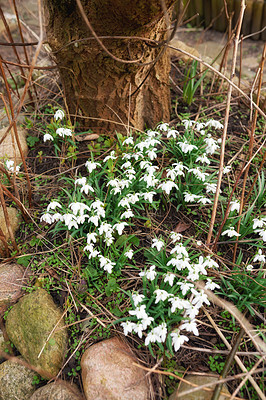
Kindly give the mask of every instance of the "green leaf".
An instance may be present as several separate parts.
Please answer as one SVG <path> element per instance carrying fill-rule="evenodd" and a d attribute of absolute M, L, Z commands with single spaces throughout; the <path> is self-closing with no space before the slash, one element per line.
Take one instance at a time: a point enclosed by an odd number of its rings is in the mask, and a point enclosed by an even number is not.
<path fill-rule="evenodd" d="M 30 261 L 32 257 L 32 255 L 28 255 L 26 256 L 22 256 L 17 259 L 17 263 L 20 265 L 24 265 L 22 266 L 26 267 L 28 266 Z"/>

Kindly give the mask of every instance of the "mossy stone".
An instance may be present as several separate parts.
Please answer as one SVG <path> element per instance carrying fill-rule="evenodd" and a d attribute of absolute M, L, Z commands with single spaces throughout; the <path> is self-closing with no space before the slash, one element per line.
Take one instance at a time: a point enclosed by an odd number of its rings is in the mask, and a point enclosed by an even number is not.
<path fill-rule="evenodd" d="M 38 389 L 34 393 L 30 398 L 30 400 L 83 400 L 82 396 L 75 385 L 72 385 L 66 382 L 54 382 L 49 384 L 48 384 Z"/>
<path fill-rule="evenodd" d="M 28 400 L 33 393 L 35 389 L 33 382 L 34 377 L 36 373 L 28 368 L 20 364 L 8 360 L 4 362 L 0 365 L 0 400 Z"/>
<path fill-rule="evenodd" d="M 62 365 L 67 347 L 67 331 L 64 325 L 64 320 L 62 317 L 62 312 L 55 304 L 51 296 L 44 289 L 40 288 L 35 291 L 22 297 L 14 306 L 8 314 L 6 322 L 6 327 L 7 335 L 28 363 L 32 364 L 39 369 L 40 375 L 47 378 L 54 376 L 58 373 Z"/>

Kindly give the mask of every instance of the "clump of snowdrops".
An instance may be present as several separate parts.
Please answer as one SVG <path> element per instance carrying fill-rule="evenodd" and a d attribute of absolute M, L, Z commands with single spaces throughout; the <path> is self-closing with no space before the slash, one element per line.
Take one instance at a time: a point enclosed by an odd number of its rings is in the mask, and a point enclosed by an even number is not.
<path fill-rule="evenodd" d="M 119 134 L 116 148 L 103 158 L 95 160 L 92 153 L 86 164 L 87 174 L 68 182 L 72 184 L 72 192 L 66 191 L 68 201 L 64 203 L 55 200 L 51 201 L 41 219 L 48 224 L 55 224 L 54 230 L 67 230 L 74 237 L 82 241 L 83 251 L 87 258 L 90 266 L 109 275 L 122 270 L 126 265 L 138 269 L 137 274 L 142 280 L 142 286 L 139 290 L 129 294 L 132 305 L 128 317 L 120 321 L 124 334 L 135 333 L 141 338 L 145 336 L 145 344 L 152 350 L 151 343 L 157 343 L 163 350 L 165 343 L 169 349 L 177 351 L 183 343 L 189 340 L 187 334 L 199 335 L 197 317 L 203 304 L 210 305 L 209 301 L 203 289 L 197 289 L 197 281 L 204 280 L 206 289 L 213 290 L 220 287 L 208 275 L 208 270 L 220 267 L 210 256 L 204 257 L 199 250 L 195 250 L 193 239 L 187 240 L 180 234 L 170 231 L 161 237 L 152 237 L 149 249 L 140 248 L 134 234 L 135 224 L 138 220 L 146 220 L 146 209 L 158 209 L 165 197 L 178 207 L 197 203 L 199 208 L 206 207 L 213 202 L 213 197 L 216 190 L 217 170 L 214 154 L 219 150 L 219 141 L 212 136 L 212 132 L 219 130 L 224 126 L 213 119 L 203 124 L 185 119 L 182 124 L 185 128 L 183 134 L 163 123 L 158 126 L 156 130 L 149 130 L 143 134 L 130 135 L 126 138 Z M 141 270 L 136 266 L 135 255 L 141 251 L 146 261 L 146 266 Z M 167 155 L 168 159 L 167 165 L 161 165 L 162 155 Z M 226 173 L 231 169 L 227 168 Z"/>

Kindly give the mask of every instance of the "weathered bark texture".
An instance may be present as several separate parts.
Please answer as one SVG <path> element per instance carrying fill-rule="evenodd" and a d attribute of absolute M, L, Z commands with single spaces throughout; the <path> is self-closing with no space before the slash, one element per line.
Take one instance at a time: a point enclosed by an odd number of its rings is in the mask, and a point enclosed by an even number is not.
<path fill-rule="evenodd" d="M 126 127 L 105 121 L 110 120 L 127 124 L 130 109 L 129 124 L 141 130 L 146 126 L 151 127 L 160 121 L 169 121 L 170 109 L 170 98 L 169 79 L 170 61 L 166 50 L 152 69 L 150 65 L 143 66 L 118 62 L 108 55 L 96 41 L 81 15 L 75 0 L 45 0 L 46 27 L 48 40 L 58 65 L 65 92 L 67 103 L 71 114 L 84 116 L 89 118 L 83 120 L 83 126 L 92 128 L 96 132 L 118 130 L 124 132 Z M 98 36 L 138 36 L 161 41 L 166 38 L 166 25 L 160 0 L 82 0 L 83 7 L 89 21 Z M 101 39 L 107 48 L 116 57 L 126 60 L 135 60 L 142 57 L 140 63 L 146 63 L 156 59 L 163 47 L 153 47 L 147 42 L 141 40 L 111 39 Z M 165 4 L 169 8 L 175 0 L 165 0 Z M 145 83 L 133 94 L 147 76 Z"/>

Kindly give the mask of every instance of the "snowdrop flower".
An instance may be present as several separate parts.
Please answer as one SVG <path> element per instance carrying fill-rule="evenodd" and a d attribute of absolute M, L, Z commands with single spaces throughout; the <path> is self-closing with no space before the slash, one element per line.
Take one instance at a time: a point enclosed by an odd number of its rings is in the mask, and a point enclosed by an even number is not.
<path fill-rule="evenodd" d="M 132 295 L 133 303 L 134 301 L 134 306 L 137 307 L 139 303 L 141 303 L 145 298 L 145 296 L 136 292 L 137 293 L 133 293 Z"/>
<path fill-rule="evenodd" d="M 153 328 L 147 335 L 147 336 L 145 340 L 145 344 L 147 347 L 150 343 L 154 343 L 156 342 L 160 343 L 161 342 L 161 338 L 160 337 Z"/>
<path fill-rule="evenodd" d="M 88 251 L 89 253 L 88 257 L 89 259 L 94 258 L 99 256 L 100 252 L 96 249 L 95 250 L 92 244 L 87 244 L 89 245 L 85 246 L 84 251 Z"/>
<path fill-rule="evenodd" d="M 192 287 L 193 289 L 194 285 L 192 283 L 184 282 L 178 282 L 177 285 L 180 285 L 180 288 L 182 292 L 183 296 L 185 296 L 188 292 L 189 290 L 190 292 Z"/>
<path fill-rule="evenodd" d="M 255 229 L 259 227 L 260 228 L 264 228 L 262 227 L 266 226 L 266 217 L 261 217 L 263 218 L 257 218 L 253 219 L 253 229 Z"/>
<path fill-rule="evenodd" d="M 130 333 L 131 333 L 135 327 L 136 324 L 134 322 L 130 321 L 124 321 L 126 322 L 122 322 L 121 325 L 124 331 L 124 335 L 127 336 L 129 332 Z"/>
<path fill-rule="evenodd" d="M 123 141 L 123 145 L 134 145 L 134 138 L 131 136 L 127 138 Z"/>
<path fill-rule="evenodd" d="M 170 335 L 172 338 L 172 345 L 174 346 L 174 350 L 177 351 L 180 349 L 180 348 L 184 343 L 189 341 L 189 338 L 187 336 L 183 335 L 181 335 L 179 330 L 175 330 L 177 331 L 171 333 Z"/>
<path fill-rule="evenodd" d="M 141 319 L 141 322 L 144 330 L 146 330 L 149 325 L 154 321 L 154 318 L 147 315 L 147 316 Z"/>
<path fill-rule="evenodd" d="M 155 246 L 158 251 L 160 251 L 164 246 L 164 241 L 156 238 L 154 238 L 153 240 L 152 238 L 152 243 L 151 247 L 154 248 Z"/>
<path fill-rule="evenodd" d="M 118 157 L 115 156 L 115 151 L 111 151 L 110 155 L 105 157 L 103 161 L 104 162 L 108 161 L 110 159 L 114 160 Z"/>
<path fill-rule="evenodd" d="M 47 212 L 51 211 L 50 210 L 50 209 L 55 210 L 56 207 L 62 208 L 61 204 L 56 201 L 52 201 L 47 207 Z"/>
<path fill-rule="evenodd" d="M 163 124 L 159 124 L 157 127 L 157 129 L 161 130 L 159 131 L 167 132 L 169 129 L 169 124 L 167 123 L 161 123 Z"/>
<path fill-rule="evenodd" d="M 121 166 L 122 169 L 127 169 L 132 167 L 132 165 L 130 161 L 128 161 L 123 164 Z"/>
<path fill-rule="evenodd" d="M 211 200 L 205 197 L 202 196 L 201 195 L 197 201 L 197 203 L 200 203 L 205 205 L 206 204 L 211 204 L 212 202 Z"/>
<path fill-rule="evenodd" d="M 145 277 L 149 280 L 153 281 L 155 278 L 157 274 L 155 270 L 155 265 L 152 265 L 148 270 L 140 272 L 139 275 L 141 277 Z"/>
<path fill-rule="evenodd" d="M 174 169 L 168 169 L 166 170 L 167 174 L 166 173 L 167 178 L 168 178 L 172 180 L 176 180 L 175 179 L 178 175 L 176 170 Z"/>
<path fill-rule="evenodd" d="M 235 201 L 231 201 L 230 204 L 230 212 L 236 211 L 239 212 L 240 208 L 240 201 L 236 200 Z"/>
<path fill-rule="evenodd" d="M 207 154 L 204 154 L 202 155 L 198 157 L 197 156 L 196 162 L 198 162 L 205 163 L 209 165 L 211 162 L 206 155 Z"/>
<path fill-rule="evenodd" d="M 205 259 L 204 265 L 208 268 L 219 268 L 219 267 L 218 263 L 214 261 L 211 257 L 212 256 L 207 256 Z"/>
<path fill-rule="evenodd" d="M 72 227 L 76 227 L 74 228 L 78 229 L 78 225 L 77 223 L 76 216 L 72 214 L 66 214 L 62 215 L 62 218 L 65 224 L 68 227 L 69 231 Z"/>
<path fill-rule="evenodd" d="M 48 133 L 46 133 L 43 137 L 43 141 L 46 142 L 47 141 L 51 141 L 49 140 L 53 141 L 54 139 L 52 135 Z"/>
<path fill-rule="evenodd" d="M 266 229 L 259 229 L 254 231 L 257 233 L 259 233 L 259 236 L 261 236 L 263 241 L 266 242 Z"/>
<path fill-rule="evenodd" d="M 127 226 L 129 225 L 125 222 L 120 222 L 122 223 L 118 223 L 113 226 L 113 229 L 116 229 L 119 235 L 122 235 L 123 229 L 124 231 L 125 226 Z"/>
<path fill-rule="evenodd" d="M 56 213 L 52 215 L 52 218 L 53 222 L 56 222 L 64 220 L 62 219 L 62 215 L 60 213 Z"/>
<path fill-rule="evenodd" d="M 20 166 L 18 166 L 20 165 L 16 166 L 16 172 L 15 169 L 14 164 L 15 164 L 13 160 L 6 160 L 5 163 L 5 165 L 8 171 L 11 172 L 15 172 L 15 173 L 19 172 L 20 168 Z"/>
<path fill-rule="evenodd" d="M 165 181 L 167 182 L 163 182 L 163 183 L 158 185 L 158 188 L 160 188 L 164 191 L 165 191 L 167 195 L 169 195 L 172 189 L 175 188 L 178 190 L 179 190 L 178 186 L 172 181 Z"/>
<path fill-rule="evenodd" d="M 197 304 L 195 305 L 190 304 L 189 308 L 187 308 L 185 312 L 184 317 L 188 317 L 189 319 L 193 319 L 197 316 L 199 312 L 199 308 Z"/>
<path fill-rule="evenodd" d="M 216 193 L 217 185 L 214 183 L 205 183 L 206 191 L 206 193 Z M 221 193 L 221 190 L 220 191 Z"/>
<path fill-rule="evenodd" d="M 234 227 L 230 227 L 230 228 L 223 232 L 221 235 L 228 235 L 226 236 L 231 237 L 238 236 L 236 237 L 242 236 L 238 233 L 236 232 L 238 231 L 235 231 Z"/>
<path fill-rule="evenodd" d="M 163 343 L 164 342 L 165 342 L 167 335 L 167 327 L 166 323 L 161 323 L 161 324 L 154 328 L 154 333 L 159 336 L 160 340 L 159 342 Z"/>
<path fill-rule="evenodd" d="M 208 174 L 203 172 L 198 168 L 200 167 L 196 167 L 196 168 L 189 169 L 188 172 L 192 172 L 194 176 L 203 182 L 205 181 L 206 177 L 207 175 L 208 177 Z"/>
<path fill-rule="evenodd" d="M 132 251 L 134 250 L 130 249 L 129 250 L 124 253 L 124 254 L 128 259 L 132 259 L 133 257 L 134 252 Z"/>
<path fill-rule="evenodd" d="M 87 244 L 96 243 L 97 239 L 97 234 L 94 232 L 90 233 L 87 233 Z"/>
<path fill-rule="evenodd" d="M 194 335 L 198 336 L 199 334 L 197 327 L 196 321 L 193 319 L 191 320 L 185 320 L 179 328 L 180 328 L 180 330 L 184 329 L 188 332 L 193 332 L 194 334 Z"/>
<path fill-rule="evenodd" d="M 169 297 L 168 300 L 172 305 L 171 308 L 171 312 L 173 313 L 177 310 L 175 309 L 183 310 L 189 301 L 182 299 L 177 296 L 173 297 L 171 297 L 167 296 Z"/>
<path fill-rule="evenodd" d="M 195 296 L 192 301 L 192 304 L 196 305 L 199 309 L 205 302 L 205 304 L 210 305 L 210 303 L 207 296 L 204 292 L 204 290 L 200 290 L 200 292 L 198 292 L 194 289 L 192 287 L 191 291 L 194 295 Z"/>
<path fill-rule="evenodd" d="M 252 271 L 253 269 L 253 265 L 250 264 L 246 266 L 246 270 L 248 271 Z"/>
<path fill-rule="evenodd" d="M 67 128 L 59 128 L 56 130 L 56 134 L 60 136 L 61 137 L 68 136 L 72 136 L 72 132 L 71 129 Z"/>
<path fill-rule="evenodd" d="M 207 281 L 205 285 L 205 289 L 207 289 L 212 291 L 217 288 L 220 288 L 220 286 L 214 282 L 210 280 L 212 279 L 208 278 L 207 277 Z"/>
<path fill-rule="evenodd" d="M 155 304 L 156 304 L 160 301 L 164 301 L 169 297 L 169 293 L 167 291 L 159 289 L 155 289 L 157 290 L 154 290 L 154 294 L 156 294 Z"/>
<path fill-rule="evenodd" d="M 169 284 L 172 288 L 174 280 L 175 279 L 175 275 L 173 273 L 169 272 L 167 272 L 164 276 L 164 281 L 165 283 L 169 283 Z"/>
<path fill-rule="evenodd" d="M 151 159 L 149 160 L 153 160 L 157 158 L 157 155 L 154 149 L 150 150 L 147 152 L 147 156 Z"/>
<path fill-rule="evenodd" d="M 142 338 L 144 328 L 143 330 L 143 324 L 139 322 L 136 325 L 135 323 L 134 332 L 138 334 L 139 338 Z"/>
<path fill-rule="evenodd" d="M 208 126 L 213 127 L 216 129 L 223 129 L 224 125 L 223 127 L 223 124 L 218 121 L 211 119 L 206 123 L 205 122 L 205 126 L 208 127 Z"/>
<path fill-rule="evenodd" d="M 148 137 L 155 137 L 158 133 L 156 131 L 148 130 L 146 133 Z"/>
<path fill-rule="evenodd" d="M 134 217 L 134 215 L 131 209 L 129 208 L 128 207 L 127 211 L 126 211 L 121 215 L 121 219 L 125 218 L 126 219 L 130 219 L 128 218 Z"/>
<path fill-rule="evenodd" d="M 99 222 L 99 217 L 96 215 L 92 216 L 90 216 L 89 220 L 88 218 L 88 222 L 92 222 L 95 226 L 98 226 Z"/>
<path fill-rule="evenodd" d="M 149 192 L 143 193 L 143 196 L 145 201 L 149 201 L 151 204 L 153 201 L 153 196 L 156 195 L 156 192 L 153 191 Z"/>
<path fill-rule="evenodd" d="M 193 194 L 192 194 L 188 192 L 184 192 L 184 201 L 187 202 L 196 202 L 194 201 L 200 197 L 201 196 Z"/>
<path fill-rule="evenodd" d="M 183 171 L 184 169 L 188 169 L 188 167 L 184 166 L 182 162 L 178 162 L 180 163 L 173 163 L 172 165 L 178 177 L 179 176 L 184 176 L 184 172 Z"/>
<path fill-rule="evenodd" d="M 229 165 L 227 167 L 226 165 L 223 169 L 223 174 L 228 174 L 230 171 L 232 167 Z"/>
<path fill-rule="evenodd" d="M 51 214 L 47 213 L 46 213 L 42 215 L 40 219 L 41 222 L 45 222 L 49 224 L 52 224 L 53 222 L 53 216 Z"/>
<path fill-rule="evenodd" d="M 175 253 L 177 255 L 181 256 L 188 257 L 188 253 L 185 247 L 182 243 L 177 244 L 171 251 L 170 254 L 174 254 Z"/>
<path fill-rule="evenodd" d="M 182 234 L 174 232 L 171 232 L 170 237 L 173 243 L 177 243 L 176 242 L 181 240 L 183 236 L 182 235 Z"/>
<path fill-rule="evenodd" d="M 130 309 L 129 314 L 137 317 L 137 319 L 143 319 L 147 317 L 146 309 L 146 305 L 139 305 L 141 306 L 137 306 L 135 310 L 131 310 Z"/>
<path fill-rule="evenodd" d="M 115 265 L 115 263 L 114 262 L 110 262 L 112 261 L 106 257 L 105 257 L 101 255 L 99 255 L 98 258 L 100 262 L 100 267 L 107 271 L 109 273 L 111 273 L 113 268 Z"/>
<path fill-rule="evenodd" d="M 265 255 L 262 254 L 262 250 L 260 249 L 259 249 L 257 254 L 255 256 L 253 260 L 253 262 L 261 262 L 265 263 L 266 259 L 265 261 Z"/>
<path fill-rule="evenodd" d="M 184 142 L 178 142 L 179 147 L 181 148 L 182 152 L 186 154 L 187 153 L 189 153 L 194 150 L 192 149 L 197 149 L 197 146 L 193 145 L 188 143 L 187 140 L 184 140 Z"/>
<path fill-rule="evenodd" d="M 198 132 L 202 131 L 202 130 L 206 125 L 207 124 L 203 123 L 196 122 L 196 129 Z"/>
<path fill-rule="evenodd" d="M 65 116 L 64 111 L 60 109 L 56 111 L 54 115 L 54 119 L 57 121 L 58 120 L 62 120 Z"/>
<path fill-rule="evenodd" d="M 169 138 L 173 137 L 175 140 L 176 138 L 179 133 L 177 130 L 172 129 L 168 131 L 167 134 L 167 138 Z"/>
<path fill-rule="evenodd" d="M 104 234 L 102 233 L 106 233 L 111 232 L 112 234 L 113 229 L 111 225 L 112 224 L 106 223 L 108 222 L 104 222 L 100 225 L 99 230 L 99 234 L 102 235 Z"/>
<path fill-rule="evenodd" d="M 85 210 L 90 211 L 90 207 L 83 203 L 78 202 L 74 202 L 70 204 L 69 207 L 75 216 L 76 215 L 77 215 L 79 211 L 81 215 L 83 215 Z"/>
<path fill-rule="evenodd" d="M 184 123 L 185 129 L 189 129 L 188 128 L 193 126 L 195 123 L 195 121 L 189 120 L 183 119 L 185 120 L 182 120 L 183 125 Z"/>
<path fill-rule="evenodd" d="M 95 162 L 91 161 L 88 160 L 85 164 L 85 166 L 87 169 L 89 173 L 90 173 L 99 166 L 100 166 L 100 163 Z"/>
<path fill-rule="evenodd" d="M 217 140 L 215 140 L 209 135 L 208 137 L 204 139 L 204 141 L 207 145 L 206 150 L 206 154 L 211 154 L 211 155 L 215 153 L 215 152 L 219 147 L 216 141 Z"/>

